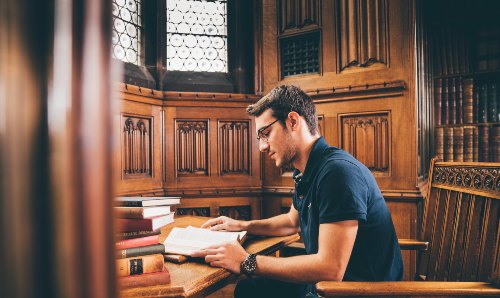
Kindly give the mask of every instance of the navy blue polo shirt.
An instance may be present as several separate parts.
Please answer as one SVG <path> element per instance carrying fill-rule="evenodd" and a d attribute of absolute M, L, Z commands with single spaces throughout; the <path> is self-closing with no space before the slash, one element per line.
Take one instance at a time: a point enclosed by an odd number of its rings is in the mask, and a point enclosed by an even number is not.
<path fill-rule="evenodd" d="M 370 170 L 348 153 L 336 147 L 330 147 L 322 136 L 315 143 L 308 159 L 304 174 L 295 169 L 294 175 L 295 183 L 295 192 L 293 200 L 293 204 L 298 212 L 302 238 L 304 242 L 307 254 L 314 254 L 318 252 L 319 224 L 337 222 L 347 220 L 358 220 L 358 229 L 353 249 L 343 280 L 348 281 L 392 281 L 401 280 L 403 276 L 403 266 L 401 254 L 391 216 L 382 194 Z"/>

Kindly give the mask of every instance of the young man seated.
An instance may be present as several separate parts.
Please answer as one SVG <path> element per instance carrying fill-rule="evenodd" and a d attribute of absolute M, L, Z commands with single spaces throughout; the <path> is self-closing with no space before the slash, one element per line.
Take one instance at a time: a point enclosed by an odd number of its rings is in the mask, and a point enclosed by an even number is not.
<path fill-rule="evenodd" d="M 348 153 L 336 147 L 330 147 L 318 132 L 316 111 L 312 99 L 299 88 L 292 86 L 279 86 L 256 103 L 246 109 L 255 119 L 260 151 L 268 154 L 278 167 L 294 167 L 295 192 L 289 213 L 262 220 L 240 221 L 224 217 L 209 220 L 202 226 L 209 229 L 234 231 L 247 230 L 250 234 L 276 236 L 288 235 L 300 232 L 305 245 L 306 255 L 282 258 L 248 254 L 239 243 L 235 242 L 198 251 L 193 256 L 203 257 L 210 265 L 225 268 L 235 273 L 243 273 L 257 277 L 240 281 L 235 288 L 235 297 L 312 297 L 316 296 L 315 283 L 321 281 L 388 281 L 401 280 L 403 275 L 403 265 L 397 238 L 388 208 L 373 176 L 369 169 Z"/>

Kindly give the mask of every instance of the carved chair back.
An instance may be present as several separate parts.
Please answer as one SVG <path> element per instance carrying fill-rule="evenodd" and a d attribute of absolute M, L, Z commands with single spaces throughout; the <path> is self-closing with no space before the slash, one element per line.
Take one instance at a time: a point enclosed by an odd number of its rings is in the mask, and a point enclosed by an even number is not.
<path fill-rule="evenodd" d="M 500 163 L 474 163 L 440 162 L 431 161 L 429 189 L 425 205 L 423 222 L 420 239 L 431 242 L 429 249 L 421 253 L 417 269 L 417 279 L 432 281 L 488 281 L 494 271 L 498 271 L 500 256 L 499 214 L 500 210 Z"/>

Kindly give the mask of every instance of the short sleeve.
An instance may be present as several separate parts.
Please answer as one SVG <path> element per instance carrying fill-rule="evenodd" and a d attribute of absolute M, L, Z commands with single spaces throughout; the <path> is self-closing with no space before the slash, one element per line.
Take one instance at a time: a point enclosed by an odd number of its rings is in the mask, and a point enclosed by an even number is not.
<path fill-rule="evenodd" d="M 354 164 L 345 160 L 329 160 L 325 165 L 319 174 L 317 188 L 317 201 L 319 213 L 319 223 L 327 223 L 348 220 L 355 220 L 366 221 L 367 215 L 367 205 L 368 185 L 359 168 Z"/>

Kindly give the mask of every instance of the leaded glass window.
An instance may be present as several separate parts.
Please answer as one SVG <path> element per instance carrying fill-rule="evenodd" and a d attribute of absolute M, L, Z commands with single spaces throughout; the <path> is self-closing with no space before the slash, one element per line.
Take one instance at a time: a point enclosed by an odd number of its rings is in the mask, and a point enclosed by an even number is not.
<path fill-rule="evenodd" d="M 113 52 L 113 57 L 120 60 L 138 65 L 140 64 L 140 47 L 141 29 L 140 0 L 112 0 L 113 26 L 112 38 Z"/>
<path fill-rule="evenodd" d="M 204 0 L 166 0 L 167 38 L 167 70 L 174 71 L 222 72 L 227 72 L 227 1 L 219 0 L 206 1 Z"/>

